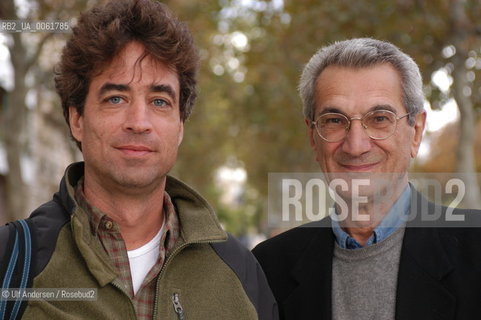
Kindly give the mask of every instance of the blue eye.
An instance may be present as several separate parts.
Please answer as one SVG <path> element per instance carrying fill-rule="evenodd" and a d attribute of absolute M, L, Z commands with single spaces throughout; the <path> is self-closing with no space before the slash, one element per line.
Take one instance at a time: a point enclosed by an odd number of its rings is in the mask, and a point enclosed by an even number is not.
<path fill-rule="evenodd" d="M 167 106 L 168 104 L 165 100 L 161 99 L 154 99 L 153 102 L 154 106 L 161 107 Z"/>
<path fill-rule="evenodd" d="M 114 96 L 109 98 L 108 97 L 108 101 L 113 104 L 118 104 L 122 102 L 122 98 L 121 98 L 117 96 Z"/>

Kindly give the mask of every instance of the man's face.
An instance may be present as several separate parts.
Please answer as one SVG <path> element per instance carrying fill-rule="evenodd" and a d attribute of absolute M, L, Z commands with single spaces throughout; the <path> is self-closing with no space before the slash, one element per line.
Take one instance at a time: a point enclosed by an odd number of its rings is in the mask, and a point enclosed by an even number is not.
<path fill-rule="evenodd" d="M 136 42 L 131 42 L 114 58 L 112 62 L 103 68 L 101 73 L 92 78 L 86 100 L 83 115 L 79 115 L 74 107 L 70 107 L 70 123 L 73 136 L 81 142 L 85 165 L 86 179 L 90 179 L 98 185 L 113 191 L 113 188 L 128 188 L 139 191 L 148 188 L 156 188 L 163 185 L 166 175 L 175 163 L 178 148 L 183 136 L 183 123 L 180 119 L 179 102 L 179 84 L 177 73 L 149 56 L 139 61 L 144 52 L 144 47 Z"/>
<path fill-rule="evenodd" d="M 399 120 L 396 131 L 392 136 L 384 140 L 374 140 L 369 137 L 359 120 L 353 120 L 349 131 L 344 139 L 338 142 L 326 142 L 317 133 L 315 128 L 309 128 L 310 141 L 316 155 L 317 160 L 323 172 L 330 173 L 329 179 L 346 176 L 373 177 L 382 175 L 384 178 L 395 172 L 393 176 L 402 177 L 402 184 L 407 183 L 407 177 L 401 174 L 407 172 L 410 160 L 416 156 L 421 141 L 425 118 L 425 113 L 416 115 L 416 123 L 414 127 L 409 125 L 407 117 Z M 401 79 L 397 71 L 390 64 L 386 63 L 364 68 L 350 68 L 330 66 L 323 70 L 317 81 L 315 120 L 320 115 L 327 112 L 340 112 L 349 118 L 356 117 L 361 117 L 370 111 L 380 108 L 394 112 L 398 118 L 407 113 L 402 101 Z"/>

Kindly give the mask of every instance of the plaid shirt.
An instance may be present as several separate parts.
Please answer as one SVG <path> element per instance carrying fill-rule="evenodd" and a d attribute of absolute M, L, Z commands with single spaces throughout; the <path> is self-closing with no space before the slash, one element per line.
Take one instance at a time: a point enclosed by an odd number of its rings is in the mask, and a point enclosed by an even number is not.
<path fill-rule="evenodd" d="M 89 216 L 90 226 L 92 234 L 97 237 L 108 255 L 113 266 L 117 273 L 118 277 L 115 281 L 123 287 L 124 291 L 131 299 L 135 308 L 138 319 L 152 319 L 153 316 L 156 292 L 156 280 L 164 263 L 166 255 L 170 253 L 176 242 L 179 236 L 179 222 L 177 214 L 168 194 L 164 192 L 163 208 L 165 223 L 165 228 L 160 241 L 160 250 L 157 262 L 147 274 L 141 286 L 135 295 L 133 288 L 130 268 L 127 250 L 118 225 L 113 220 L 96 208 L 90 205 L 85 198 L 83 191 L 83 177 L 78 183 L 75 192 L 75 198 L 79 205 Z"/>

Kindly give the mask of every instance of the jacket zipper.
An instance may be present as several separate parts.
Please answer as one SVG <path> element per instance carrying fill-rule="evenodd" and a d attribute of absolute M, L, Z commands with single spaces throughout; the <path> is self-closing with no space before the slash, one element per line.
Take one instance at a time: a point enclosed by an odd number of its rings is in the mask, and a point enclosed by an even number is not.
<path fill-rule="evenodd" d="M 193 242 L 185 243 L 178 247 L 174 249 L 170 256 L 167 258 L 162 267 L 157 278 L 156 285 L 156 292 L 157 293 L 159 289 L 160 281 L 161 278 L 163 273 L 167 266 L 170 262 L 177 254 L 179 252 L 184 248 L 190 245 L 195 244 L 212 243 L 225 241 L 223 240 L 207 240 L 203 241 L 197 241 Z M 158 302 L 159 298 L 156 293 L 155 301 L 154 304 L 154 308 L 153 319 L 157 319 L 158 306 Z M 180 317 L 179 315 L 179 319 L 185 319 Z M 184 317 L 184 315 L 181 316 Z"/>
<path fill-rule="evenodd" d="M 181 304 L 180 303 L 179 299 L 179 295 L 178 293 L 174 293 L 172 296 L 172 300 L 174 309 L 177 315 L 179 320 L 185 320 L 184 310 L 183 309 Z"/>
<path fill-rule="evenodd" d="M 157 278 L 156 285 L 156 295 L 154 304 L 154 308 L 153 319 L 157 319 L 158 303 L 158 298 L 157 293 L 159 289 L 160 279 L 166 266 L 170 261 L 177 253 L 179 251 L 188 245 L 187 243 L 186 243 L 182 245 L 174 249 L 174 250 L 170 256 L 166 259 L 161 269 Z"/>
<path fill-rule="evenodd" d="M 185 243 L 180 246 L 174 249 L 171 255 L 167 258 L 162 267 L 157 278 L 156 285 L 156 294 L 158 291 L 161 277 L 166 267 L 177 253 L 192 243 Z M 158 303 L 158 299 L 157 293 L 156 296 L 154 304 L 154 308 L 153 319 L 157 319 Z"/>
<path fill-rule="evenodd" d="M 123 286 L 120 285 L 115 282 L 115 280 L 111 282 L 112 285 L 118 289 L 129 298 L 130 306 L 131 306 L 131 310 L 135 316 L 135 318 L 137 318 L 137 314 L 135 308 L 131 299 L 129 295 L 124 291 Z"/>

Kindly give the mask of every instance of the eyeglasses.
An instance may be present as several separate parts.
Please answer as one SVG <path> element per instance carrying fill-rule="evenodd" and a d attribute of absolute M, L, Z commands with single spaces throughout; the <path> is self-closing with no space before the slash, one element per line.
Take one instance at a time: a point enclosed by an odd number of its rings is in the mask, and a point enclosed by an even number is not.
<path fill-rule="evenodd" d="M 321 115 L 314 121 L 312 121 L 312 126 L 315 126 L 317 132 L 321 138 L 328 142 L 338 142 L 344 139 L 349 131 L 353 120 L 360 120 L 362 126 L 370 138 L 376 140 L 383 140 L 388 138 L 394 134 L 397 126 L 397 121 L 409 115 L 410 113 L 397 117 L 395 113 L 387 110 L 375 110 L 367 113 L 362 117 L 355 117 L 349 118 L 340 113 L 326 113 Z"/>

